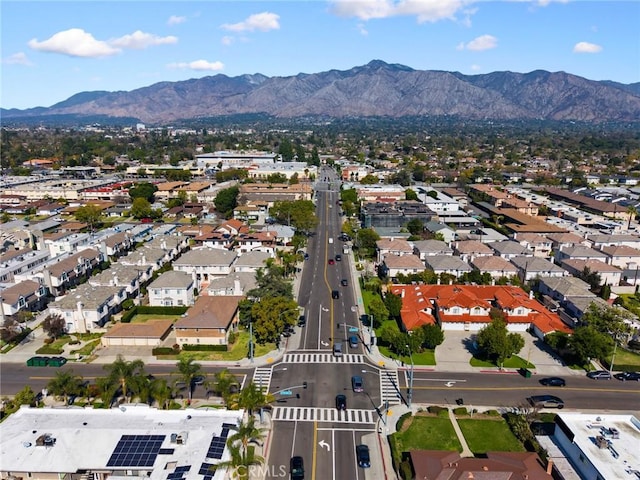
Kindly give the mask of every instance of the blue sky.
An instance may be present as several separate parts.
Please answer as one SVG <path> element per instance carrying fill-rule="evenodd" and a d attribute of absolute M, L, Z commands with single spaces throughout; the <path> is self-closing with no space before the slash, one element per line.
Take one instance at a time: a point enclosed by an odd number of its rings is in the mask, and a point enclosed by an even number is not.
<path fill-rule="evenodd" d="M 467 0 L 444 0 L 218 1 L 214 0 L 188 1 L 48 1 L 2 0 L 0 6 L 1 74 L 0 107 L 23 108 L 50 106 L 82 91 L 109 90 L 131 90 L 163 81 L 176 81 L 218 74 L 232 76 L 259 73 L 269 76 L 287 76 L 302 73 L 315 73 L 332 69 L 345 70 L 378 59 L 422 70 L 458 71 L 464 74 L 481 74 L 497 71 L 529 72 L 533 70 L 563 71 L 594 80 L 610 80 L 626 83 L 640 82 L 640 1 L 542 0 L 485 1 Z"/>

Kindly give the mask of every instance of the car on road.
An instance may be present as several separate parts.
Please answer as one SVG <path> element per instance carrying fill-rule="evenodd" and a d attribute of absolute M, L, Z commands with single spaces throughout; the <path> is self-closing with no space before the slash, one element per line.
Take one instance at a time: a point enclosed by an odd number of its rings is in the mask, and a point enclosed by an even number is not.
<path fill-rule="evenodd" d="M 339 410 L 346 410 L 347 408 L 347 400 L 345 395 L 341 394 L 338 394 L 335 399 L 336 405 L 336 409 Z"/>
<path fill-rule="evenodd" d="M 291 480 L 304 480 L 304 464 L 302 456 L 292 456 L 290 463 L 290 476 Z"/>
<path fill-rule="evenodd" d="M 335 256 L 335 260 L 337 261 L 341 261 L 342 258 L 340 254 L 338 254 Z"/>
<path fill-rule="evenodd" d="M 357 460 L 359 467 L 364 468 L 368 468 L 371 466 L 370 459 L 369 446 L 362 444 L 356 446 L 356 454 Z"/>
<path fill-rule="evenodd" d="M 563 378 L 557 377 L 547 377 L 545 378 L 544 378 L 539 381 L 541 385 L 548 386 L 555 386 L 562 387 L 566 386 L 566 382 Z"/>
<path fill-rule="evenodd" d="M 329 265 L 333 265 L 335 264 L 335 260 L 333 259 L 329 259 L 328 262 Z"/>
<path fill-rule="evenodd" d="M 638 372 L 622 372 L 615 374 L 614 377 L 615 378 L 621 381 L 640 381 L 640 373 Z"/>
<path fill-rule="evenodd" d="M 351 335 L 348 340 L 349 342 L 349 346 L 352 348 L 357 348 L 359 344 L 359 340 L 357 336 L 355 335 Z"/>
<path fill-rule="evenodd" d="M 599 370 L 595 371 L 591 371 L 587 373 L 587 377 L 592 379 L 599 380 L 603 379 L 605 380 L 609 380 L 613 377 L 612 376 L 610 372 L 605 370 Z"/>
<path fill-rule="evenodd" d="M 192 381 L 194 385 L 203 385 L 205 380 L 205 378 L 203 375 L 200 375 L 193 377 Z"/>
<path fill-rule="evenodd" d="M 301 315 L 298 320 L 298 326 L 301 327 L 305 326 L 306 324 L 306 317 L 305 315 Z"/>
<path fill-rule="evenodd" d="M 339 291 L 337 290 L 333 290 L 332 293 L 332 298 L 335 299 L 339 299 L 340 295 Z"/>
<path fill-rule="evenodd" d="M 341 285 L 346 287 L 347 285 L 348 287 L 348 280 L 346 279 L 342 279 L 341 281 Z"/>
<path fill-rule="evenodd" d="M 539 395 L 537 396 L 532 396 L 528 399 L 530 404 L 535 407 L 548 408 L 556 408 L 560 409 L 564 408 L 564 404 L 563 400 L 556 396 L 550 395 Z"/>
<path fill-rule="evenodd" d="M 304 260 L 308 260 L 309 259 L 309 255 L 308 253 L 304 253 Z"/>
<path fill-rule="evenodd" d="M 357 393 L 362 392 L 364 391 L 363 380 L 361 376 L 352 376 L 351 380 L 352 386 L 353 391 Z"/>

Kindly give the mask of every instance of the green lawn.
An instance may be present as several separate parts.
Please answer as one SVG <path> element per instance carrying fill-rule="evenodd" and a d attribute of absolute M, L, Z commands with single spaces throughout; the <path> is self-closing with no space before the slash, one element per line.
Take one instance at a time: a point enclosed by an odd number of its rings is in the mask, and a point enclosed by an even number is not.
<path fill-rule="evenodd" d="M 249 334 L 245 331 L 240 331 L 236 341 L 231 346 L 229 351 L 225 352 L 195 351 L 186 351 L 182 352 L 178 355 L 169 355 L 160 357 L 163 359 L 176 359 L 179 357 L 188 357 L 198 361 L 209 360 L 237 361 L 249 357 Z M 265 355 L 276 349 L 275 344 L 269 343 L 264 345 L 254 344 L 254 358 Z"/>
<path fill-rule="evenodd" d="M 505 368 L 523 368 L 534 369 L 535 365 L 516 355 L 513 356 L 505 360 L 503 366 Z M 489 367 L 491 368 L 499 366 L 495 363 L 490 361 L 473 357 L 470 361 L 470 365 L 474 367 Z"/>
<path fill-rule="evenodd" d="M 435 356 L 435 350 L 426 350 L 420 353 L 416 353 L 412 354 L 414 365 L 436 365 Z M 379 351 L 385 356 L 389 358 L 396 359 L 405 363 L 405 365 L 411 365 L 411 360 L 409 356 L 400 356 L 390 351 L 388 347 L 383 346 L 379 346 Z"/>
<path fill-rule="evenodd" d="M 458 423 L 468 445 L 474 455 L 483 454 L 489 451 L 516 452 L 524 452 L 525 450 L 523 446 L 515 437 L 504 420 L 458 419 Z"/>
<path fill-rule="evenodd" d="M 181 315 L 171 315 L 149 314 L 136 314 L 132 319 L 130 323 L 144 323 L 150 320 L 160 320 L 169 319 L 173 320 L 181 318 Z"/>
<path fill-rule="evenodd" d="M 449 418 L 444 418 L 421 416 L 415 416 L 411 419 L 405 420 L 405 425 L 411 424 L 406 430 L 392 434 L 390 440 L 396 461 L 399 461 L 401 452 L 405 452 L 414 449 L 462 451 L 462 447 L 459 441 Z"/>
<path fill-rule="evenodd" d="M 614 371 L 616 365 L 633 365 L 638 366 L 638 369 L 640 369 L 640 354 L 635 353 L 618 347 L 616 350 L 614 361 Z"/>

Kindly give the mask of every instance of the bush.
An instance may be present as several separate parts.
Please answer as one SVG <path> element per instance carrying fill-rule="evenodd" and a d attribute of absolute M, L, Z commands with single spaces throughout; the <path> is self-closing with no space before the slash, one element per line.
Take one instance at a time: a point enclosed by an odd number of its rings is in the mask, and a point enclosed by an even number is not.
<path fill-rule="evenodd" d="M 129 310 L 134 307 L 134 303 L 132 298 L 131 300 L 130 298 L 122 302 L 122 305 L 121 305 L 124 310 Z"/>
<path fill-rule="evenodd" d="M 45 345 L 49 345 L 53 343 L 55 341 L 54 338 L 50 337 L 46 337 L 48 338 L 45 338 L 44 343 Z"/>
<path fill-rule="evenodd" d="M 398 420 L 396 424 L 396 431 L 401 431 L 401 430 L 404 425 L 406 420 L 412 417 L 412 412 L 408 412 L 404 414 L 398 419 Z"/>
<path fill-rule="evenodd" d="M 186 344 L 181 347 L 185 351 L 209 351 L 224 352 L 228 351 L 227 345 L 204 345 L 190 344 Z"/>
<path fill-rule="evenodd" d="M 468 411 L 466 407 L 458 407 L 453 410 L 453 413 L 458 416 L 461 416 L 468 415 Z"/>
<path fill-rule="evenodd" d="M 173 348 L 169 347 L 156 347 L 152 349 L 152 355 L 156 356 L 161 355 L 172 355 L 176 354 L 176 352 Z"/>
<path fill-rule="evenodd" d="M 440 417 L 446 418 L 448 415 L 448 408 L 444 407 L 437 406 L 433 405 L 435 406 L 429 406 L 428 409 L 429 413 L 434 414 Z"/>
<path fill-rule="evenodd" d="M 409 460 L 405 460 L 400 463 L 399 467 L 400 473 L 400 477 L 404 480 L 412 480 L 413 478 L 413 473 L 411 464 Z"/>
<path fill-rule="evenodd" d="M 484 412 L 484 415 L 495 417 L 500 416 L 500 414 L 497 410 L 491 409 L 493 410 L 488 410 Z"/>

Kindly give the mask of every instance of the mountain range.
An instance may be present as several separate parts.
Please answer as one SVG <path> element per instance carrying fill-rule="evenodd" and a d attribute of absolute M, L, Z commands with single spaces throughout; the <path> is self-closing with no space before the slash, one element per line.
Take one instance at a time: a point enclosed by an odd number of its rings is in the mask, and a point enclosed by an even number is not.
<path fill-rule="evenodd" d="M 640 83 L 624 84 L 608 81 L 593 81 L 567 73 L 538 70 L 527 73 L 500 72 L 478 75 L 466 75 L 456 72 L 415 70 L 407 66 L 375 60 L 367 64 L 342 71 L 337 70 L 283 77 L 269 77 L 259 74 L 231 77 L 221 74 L 183 81 L 158 83 L 131 91 L 104 91 L 82 92 L 50 107 L 40 107 L 24 110 L 0 109 L 4 121 L 34 120 L 40 118 L 100 116 L 113 119 L 127 117 L 149 124 L 165 124 L 192 119 L 245 114 L 262 114 L 279 118 L 318 117 L 338 118 L 435 116 L 452 116 L 471 119 L 504 120 L 522 119 L 591 122 L 640 122 Z"/>

